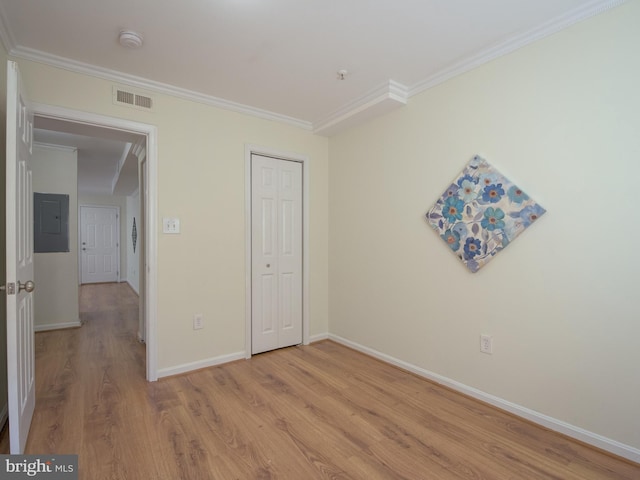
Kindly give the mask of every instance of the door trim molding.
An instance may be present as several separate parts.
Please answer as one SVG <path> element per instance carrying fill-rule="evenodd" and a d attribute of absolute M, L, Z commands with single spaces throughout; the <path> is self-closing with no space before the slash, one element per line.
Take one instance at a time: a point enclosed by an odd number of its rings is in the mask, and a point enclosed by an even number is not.
<path fill-rule="evenodd" d="M 94 208 L 107 208 L 117 210 L 116 234 L 118 247 L 117 248 L 117 269 L 116 282 L 120 284 L 121 278 L 121 232 L 120 223 L 122 219 L 120 206 L 116 205 L 78 204 L 78 213 L 77 211 L 78 219 L 78 249 L 79 285 L 82 285 L 82 249 L 81 245 L 82 241 L 82 220 L 81 213 L 83 207 Z"/>
<path fill-rule="evenodd" d="M 245 359 L 252 357 L 251 337 L 252 288 L 251 283 L 252 265 L 251 242 L 251 155 L 255 154 L 285 160 L 298 162 L 302 164 L 303 190 L 302 200 L 303 204 L 302 241 L 303 245 L 302 266 L 303 270 L 302 279 L 302 340 L 304 345 L 309 345 L 309 182 L 309 157 L 300 154 L 278 150 L 262 146 L 250 144 L 245 144 Z"/>
<path fill-rule="evenodd" d="M 157 290 L 158 286 L 157 273 L 157 252 L 158 236 L 157 219 L 158 189 L 157 185 L 158 167 L 157 144 L 158 135 L 157 128 L 153 125 L 87 112 L 80 111 L 52 105 L 33 103 L 31 106 L 35 116 L 46 117 L 114 129 L 145 135 L 147 139 L 147 191 L 145 197 L 145 207 L 146 211 L 145 220 L 145 248 L 147 261 L 145 290 L 146 316 L 146 377 L 149 382 L 158 380 L 157 337 L 157 303 L 158 299 Z"/>

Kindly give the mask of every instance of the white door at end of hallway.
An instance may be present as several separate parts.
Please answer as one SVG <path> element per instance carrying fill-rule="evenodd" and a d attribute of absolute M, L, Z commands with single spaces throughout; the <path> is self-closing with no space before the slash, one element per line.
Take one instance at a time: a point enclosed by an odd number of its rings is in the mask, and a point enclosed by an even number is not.
<path fill-rule="evenodd" d="M 253 354 L 302 343 L 302 196 L 302 163 L 272 158 L 253 154 L 251 158 L 251 237 L 252 241 L 251 320 L 251 340 Z"/>
<path fill-rule="evenodd" d="M 80 206 L 81 247 L 81 284 L 92 283 L 115 282 L 119 281 L 119 214 L 118 207 Z"/>

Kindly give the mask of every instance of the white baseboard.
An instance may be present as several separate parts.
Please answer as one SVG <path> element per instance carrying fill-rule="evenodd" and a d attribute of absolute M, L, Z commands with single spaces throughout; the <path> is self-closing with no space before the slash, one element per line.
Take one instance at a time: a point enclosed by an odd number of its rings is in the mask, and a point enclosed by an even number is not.
<path fill-rule="evenodd" d="M 81 326 L 81 322 L 79 319 L 75 322 L 57 323 L 52 324 L 34 325 L 34 331 L 37 332 L 55 330 L 71 328 L 76 328 Z"/>
<path fill-rule="evenodd" d="M 192 371 L 239 360 L 246 358 L 244 351 L 235 353 L 198 361 L 158 370 L 158 378 L 166 377 L 186 373 Z"/>
<path fill-rule="evenodd" d="M 336 342 L 423 377 L 479 400 L 557 432 L 561 433 L 580 441 L 640 464 L 640 449 L 622 443 L 617 441 L 572 425 L 565 422 L 532 410 L 479 390 L 443 376 L 408 363 L 333 334 L 329 334 L 328 338 Z"/>
<path fill-rule="evenodd" d="M 130 288 L 139 296 L 139 290 L 136 288 L 135 288 L 133 284 L 127 280 L 125 280 L 125 284 L 126 282 Z"/>
<path fill-rule="evenodd" d="M 318 334 L 309 336 L 309 344 L 329 339 L 329 335 L 328 333 L 324 333 L 322 334 Z"/>

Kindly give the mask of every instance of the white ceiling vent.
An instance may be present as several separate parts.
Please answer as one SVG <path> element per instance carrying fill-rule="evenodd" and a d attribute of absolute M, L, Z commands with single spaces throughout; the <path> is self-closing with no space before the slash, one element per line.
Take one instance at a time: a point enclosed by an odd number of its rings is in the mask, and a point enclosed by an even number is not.
<path fill-rule="evenodd" d="M 113 86 L 113 103 L 119 105 L 128 106 L 130 107 L 148 111 L 153 111 L 153 98 L 147 95 L 143 95 L 128 88 Z"/>

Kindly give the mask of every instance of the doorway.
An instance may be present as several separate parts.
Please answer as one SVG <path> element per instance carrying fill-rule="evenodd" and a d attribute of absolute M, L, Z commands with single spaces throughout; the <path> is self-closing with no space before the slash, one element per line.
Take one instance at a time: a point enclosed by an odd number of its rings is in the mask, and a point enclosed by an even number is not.
<path fill-rule="evenodd" d="M 246 322 L 245 355 L 248 359 L 252 354 L 286 346 L 309 342 L 309 304 L 308 300 L 309 272 L 308 246 L 309 232 L 309 172 L 308 157 L 252 145 L 245 145 L 245 189 L 246 207 L 245 214 L 246 288 Z M 266 190 L 262 200 L 255 200 L 261 196 L 254 195 L 254 181 L 262 173 L 266 174 L 264 186 Z M 253 175 L 253 162 L 266 162 L 264 171 Z M 280 185 L 276 193 L 268 184 L 270 174 L 274 185 Z M 268 240 L 275 251 L 269 253 L 270 246 L 262 243 Z M 297 189 L 299 195 L 295 200 L 291 194 Z M 261 229 L 263 219 L 267 228 Z M 275 249 L 281 250 L 276 255 Z M 284 191 L 279 188 L 284 185 Z"/>
<path fill-rule="evenodd" d="M 157 204 L 157 128 L 151 125 L 47 105 L 34 104 L 33 108 L 36 119 L 49 124 L 49 129 L 58 127 L 63 131 L 71 126 L 87 130 L 96 129 L 115 135 L 130 134 L 143 137 L 145 146 L 143 178 L 144 191 L 140 191 L 141 216 L 145 221 L 137 224 L 137 240 L 139 245 L 143 244 L 139 273 L 141 286 L 140 291 L 140 302 L 145 305 L 140 309 L 144 316 L 140 321 L 143 325 L 144 335 L 146 346 L 146 380 L 157 381 L 157 346 L 156 323 L 157 301 L 157 278 L 156 274 L 157 254 L 156 214 Z"/>

